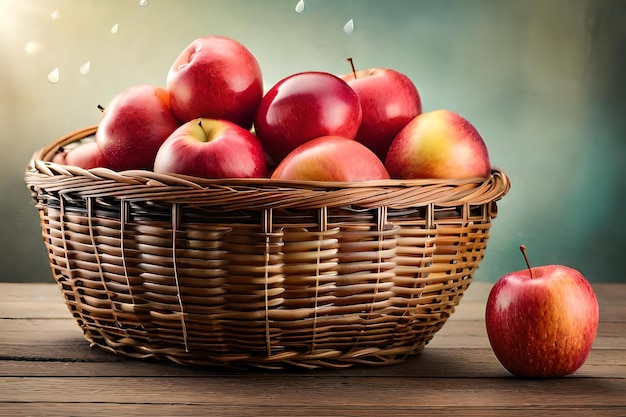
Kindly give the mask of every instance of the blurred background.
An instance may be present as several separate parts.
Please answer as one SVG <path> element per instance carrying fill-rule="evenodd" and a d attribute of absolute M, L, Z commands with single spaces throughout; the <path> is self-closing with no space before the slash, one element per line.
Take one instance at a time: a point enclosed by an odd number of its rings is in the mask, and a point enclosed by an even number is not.
<path fill-rule="evenodd" d="M 105 105 L 122 89 L 138 82 L 165 85 L 166 72 L 180 51 L 198 36 L 214 34 L 229 36 L 243 43 L 257 58 L 263 70 L 266 89 L 290 73 L 317 69 L 339 75 L 350 71 L 346 57 L 353 57 L 357 68 L 390 67 L 407 74 L 419 89 L 425 111 L 446 108 L 462 114 L 478 128 L 487 144 L 493 164 L 503 168 L 511 178 L 512 190 L 500 203 L 486 254 L 474 280 L 493 282 L 507 272 L 525 267 L 518 246 L 525 243 L 533 265 L 560 263 L 579 269 L 589 280 L 597 282 L 626 281 L 620 259 L 625 253 L 624 235 L 626 112 L 626 0 L 138 0 L 0 0 L 0 265 L 0 282 L 53 282 L 42 240 L 38 217 L 22 177 L 30 157 L 38 149 L 79 128 L 97 124 L 100 114 L 97 105 Z"/>

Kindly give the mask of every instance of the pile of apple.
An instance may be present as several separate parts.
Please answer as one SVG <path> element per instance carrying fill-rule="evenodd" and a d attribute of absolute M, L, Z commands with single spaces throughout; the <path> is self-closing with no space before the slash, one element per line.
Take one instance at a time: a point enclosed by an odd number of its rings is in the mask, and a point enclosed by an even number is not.
<path fill-rule="evenodd" d="M 350 72 L 339 76 L 319 71 L 300 72 L 286 77 L 264 92 L 261 67 L 251 52 L 239 42 L 223 36 L 207 36 L 196 39 L 183 50 L 170 67 L 165 87 L 143 84 L 131 86 L 118 94 L 104 109 L 94 140 L 57 155 L 54 161 L 86 168 L 105 167 L 118 171 L 138 169 L 208 178 L 268 178 L 285 180 L 356 181 L 387 179 L 453 178 L 457 179 L 489 177 L 491 168 L 487 148 L 478 131 L 462 116 L 447 110 L 424 112 L 417 88 L 407 76 L 393 69 L 379 68 Z"/>

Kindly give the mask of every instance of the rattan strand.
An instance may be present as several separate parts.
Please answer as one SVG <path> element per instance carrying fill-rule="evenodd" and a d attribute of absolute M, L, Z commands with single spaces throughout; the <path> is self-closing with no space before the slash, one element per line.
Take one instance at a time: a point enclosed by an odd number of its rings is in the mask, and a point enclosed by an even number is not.
<path fill-rule="evenodd" d="M 63 147 L 94 134 L 95 126 L 69 134 L 34 154 L 26 170 L 26 181 L 39 211 L 43 240 L 49 255 L 50 267 L 70 310 L 89 343 L 122 356 L 140 359 L 165 359 L 187 365 L 254 366 L 274 369 L 288 366 L 340 368 L 357 364 L 386 365 L 402 362 L 408 356 L 418 354 L 453 313 L 484 256 L 497 201 L 508 192 L 510 185 L 504 171 L 494 168 L 490 179 L 470 181 L 385 181 L 358 183 L 280 182 L 267 179 L 211 180 L 141 171 L 116 172 L 102 168 L 86 170 L 50 162 Z"/>

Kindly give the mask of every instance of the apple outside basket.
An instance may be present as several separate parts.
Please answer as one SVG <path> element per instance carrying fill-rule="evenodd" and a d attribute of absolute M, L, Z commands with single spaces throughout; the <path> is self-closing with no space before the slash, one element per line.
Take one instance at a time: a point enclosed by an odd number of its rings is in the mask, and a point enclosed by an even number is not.
<path fill-rule="evenodd" d="M 27 168 L 25 179 L 39 212 L 42 234 L 53 275 L 68 307 L 90 344 L 128 358 L 169 360 L 180 364 L 270 368 L 305 367 L 341 368 L 357 364 L 386 365 L 400 363 L 411 355 L 418 354 L 454 312 L 484 255 L 497 202 L 511 187 L 505 173 L 495 167 L 487 180 L 392 180 L 357 183 L 297 182 L 264 179 L 212 180 L 142 171 L 117 172 L 102 168 L 86 170 L 50 162 L 63 147 L 94 135 L 96 126 L 69 134 L 35 153 Z"/>

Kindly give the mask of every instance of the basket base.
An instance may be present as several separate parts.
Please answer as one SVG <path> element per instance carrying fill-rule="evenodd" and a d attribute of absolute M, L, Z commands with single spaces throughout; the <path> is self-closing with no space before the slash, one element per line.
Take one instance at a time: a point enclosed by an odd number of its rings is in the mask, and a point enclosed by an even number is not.
<path fill-rule="evenodd" d="M 222 367 L 237 369 L 263 369 L 276 370 L 297 368 L 302 369 L 340 369 L 358 366 L 389 366 L 403 363 L 407 358 L 421 354 L 430 339 L 423 339 L 414 345 L 391 348 L 372 348 L 352 349 L 346 352 L 334 349 L 319 349 L 307 352 L 285 351 L 263 356 L 240 353 L 218 354 L 214 352 L 188 351 L 180 350 L 174 347 L 153 349 L 114 339 L 104 332 L 96 329 L 84 331 L 84 336 L 92 348 L 96 348 L 126 359 L 137 360 L 143 360 L 174 363 L 183 366 Z"/>

